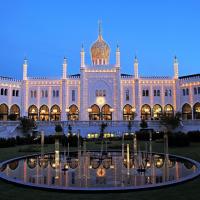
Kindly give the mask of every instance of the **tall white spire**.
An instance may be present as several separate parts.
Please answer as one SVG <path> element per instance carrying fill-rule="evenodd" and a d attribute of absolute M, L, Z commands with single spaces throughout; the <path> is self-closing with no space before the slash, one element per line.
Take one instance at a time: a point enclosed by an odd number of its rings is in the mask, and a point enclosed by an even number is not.
<path fill-rule="evenodd" d="M 137 79 L 139 78 L 138 67 L 138 60 L 136 56 L 135 55 L 134 62 L 134 78 Z"/>
<path fill-rule="evenodd" d="M 179 75 L 179 71 L 178 67 L 179 65 L 177 57 L 175 55 L 174 60 L 174 64 L 173 62 L 174 68 L 174 78 L 177 79 L 178 79 Z"/>
<path fill-rule="evenodd" d="M 98 22 L 98 36 L 101 37 L 102 37 L 102 23 L 100 19 Z"/>
<path fill-rule="evenodd" d="M 117 43 L 116 54 L 116 67 L 120 68 L 120 49 L 118 44 Z"/>
<path fill-rule="evenodd" d="M 81 68 L 85 66 L 85 53 L 84 48 L 82 43 L 82 45 L 80 54 L 81 56 Z"/>
<path fill-rule="evenodd" d="M 63 64 L 63 68 L 62 73 L 63 71 L 62 78 L 62 79 L 66 79 L 67 77 L 67 61 L 66 57 L 64 57 Z"/>
<path fill-rule="evenodd" d="M 24 58 L 23 69 L 23 80 L 27 80 L 27 68 L 28 66 L 26 57 Z"/>

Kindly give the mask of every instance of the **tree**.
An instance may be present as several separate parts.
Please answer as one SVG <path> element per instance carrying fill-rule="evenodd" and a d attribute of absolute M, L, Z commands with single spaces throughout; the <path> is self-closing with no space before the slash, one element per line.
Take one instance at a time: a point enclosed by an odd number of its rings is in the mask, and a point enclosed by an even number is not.
<path fill-rule="evenodd" d="M 35 122 L 31 119 L 26 117 L 21 117 L 20 120 L 20 124 L 24 133 L 25 133 L 29 132 L 32 128 L 36 126 Z"/>
<path fill-rule="evenodd" d="M 72 127 L 69 123 L 68 128 L 68 132 L 69 136 L 72 136 Z"/>
<path fill-rule="evenodd" d="M 128 124 L 128 126 L 127 126 L 129 134 L 131 133 L 132 127 L 132 123 L 129 119 Z"/>
<path fill-rule="evenodd" d="M 178 127 L 179 127 L 181 120 L 180 121 L 181 114 L 182 113 L 178 112 L 174 115 L 168 116 L 167 115 L 163 115 L 160 119 L 160 124 L 165 127 L 167 132 L 169 132 L 173 130 Z"/>
<path fill-rule="evenodd" d="M 105 124 L 104 121 L 100 126 L 100 133 L 99 138 L 103 139 L 104 135 L 105 128 L 108 126 L 106 122 Z"/>
<path fill-rule="evenodd" d="M 140 125 L 141 128 L 147 128 L 148 126 L 147 122 L 143 119 L 142 118 Z"/>
<path fill-rule="evenodd" d="M 12 121 L 16 121 L 17 119 L 17 115 L 13 113 L 12 112 L 9 116 L 8 114 L 8 119 Z"/>
<path fill-rule="evenodd" d="M 59 133 L 57 132 L 62 132 L 63 130 L 62 126 L 60 125 L 62 124 L 56 124 L 55 129 L 56 132 Z"/>

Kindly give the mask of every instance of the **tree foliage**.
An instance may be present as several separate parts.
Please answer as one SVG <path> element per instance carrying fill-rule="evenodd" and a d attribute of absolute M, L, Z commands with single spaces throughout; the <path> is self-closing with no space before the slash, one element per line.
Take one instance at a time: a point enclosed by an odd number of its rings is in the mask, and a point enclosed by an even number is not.
<path fill-rule="evenodd" d="M 69 123 L 68 128 L 68 132 L 69 136 L 72 136 L 72 127 Z"/>
<path fill-rule="evenodd" d="M 100 133 L 99 138 L 103 138 L 104 136 L 104 132 L 106 127 L 108 126 L 107 123 L 102 122 L 102 124 L 100 126 Z"/>
<path fill-rule="evenodd" d="M 17 115 L 13 113 L 12 113 L 8 115 L 8 119 L 12 121 L 16 121 L 17 119 Z"/>
<path fill-rule="evenodd" d="M 148 126 L 147 122 L 143 119 L 142 118 L 140 125 L 141 128 L 147 128 Z"/>
<path fill-rule="evenodd" d="M 56 124 L 55 129 L 56 132 L 59 133 L 57 132 L 62 132 L 63 130 L 62 126 L 60 125 L 62 124 Z"/>
<path fill-rule="evenodd" d="M 180 118 L 181 116 L 179 112 L 174 115 L 169 116 L 165 115 L 162 116 L 160 120 L 160 124 L 166 128 L 168 132 L 169 131 L 170 131 L 178 127 L 179 127 L 181 119 L 180 121 Z"/>
<path fill-rule="evenodd" d="M 24 133 L 26 133 L 32 129 L 32 128 L 36 126 L 34 121 L 32 119 L 25 117 L 21 117 L 20 120 L 20 124 Z"/>

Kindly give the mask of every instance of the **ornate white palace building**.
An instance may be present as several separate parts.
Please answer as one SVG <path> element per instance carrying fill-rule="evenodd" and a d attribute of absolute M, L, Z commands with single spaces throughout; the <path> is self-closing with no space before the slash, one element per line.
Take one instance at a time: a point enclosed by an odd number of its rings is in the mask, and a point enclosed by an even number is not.
<path fill-rule="evenodd" d="M 173 115 L 177 112 L 181 112 L 183 120 L 194 119 L 200 119 L 200 74 L 191 75 L 179 77 L 178 68 L 178 61 L 175 56 L 173 64 L 174 72 L 174 77 L 162 77 L 154 76 L 144 77 L 139 75 L 138 59 L 135 57 L 133 66 L 134 70 L 134 75 L 124 74 L 121 73 L 120 57 L 120 50 L 117 46 L 116 53 L 116 64 L 109 64 L 110 50 L 109 45 L 103 39 L 101 30 L 99 30 L 98 38 L 91 47 L 91 65 L 85 64 L 85 52 L 83 46 L 80 53 L 81 64 L 80 65 L 80 74 L 72 75 L 67 75 L 67 59 L 64 57 L 62 75 L 61 79 L 39 78 L 35 78 L 28 76 L 28 61 L 24 58 L 23 69 L 23 80 L 16 80 L 12 78 L 0 77 L 0 120 L 8 120 L 12 113 L 18 117 L 23 116 L 27 116 L 35 120 L 53 120 L 51 121 L 60 120 L 64 121 L 71 120 L 78 120 L 82 121 L 95 120 L 133 120 L 136 115 L 136 120 L 145 119 L 157 120 L 162 114 Z"/>

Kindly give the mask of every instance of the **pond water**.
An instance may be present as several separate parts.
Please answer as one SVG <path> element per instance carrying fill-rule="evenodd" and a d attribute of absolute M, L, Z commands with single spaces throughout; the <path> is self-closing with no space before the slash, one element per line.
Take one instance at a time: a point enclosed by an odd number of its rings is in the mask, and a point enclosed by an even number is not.
<path fill-rule="evenodd" d="M 47 189 L 66 190 L 98 191 L 101 190 L 131 190 L 148 188 L 172 184 L 191 179 L 199 175 L 199 164 L 196 162 L 189 159 L 168 155 L 143 152 L 131 153 L 124 152 L 123 155 L 120 151 L 104 152 L 96 152 L 98 151 L 86 152 L 71 152 L 68 154 L 63 153 L 56 154 L 52 153 L 41 155 L 34 155 L 18 158 L 3 162 L 0 169 L 0 178 L 14 183 Z"/>

